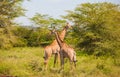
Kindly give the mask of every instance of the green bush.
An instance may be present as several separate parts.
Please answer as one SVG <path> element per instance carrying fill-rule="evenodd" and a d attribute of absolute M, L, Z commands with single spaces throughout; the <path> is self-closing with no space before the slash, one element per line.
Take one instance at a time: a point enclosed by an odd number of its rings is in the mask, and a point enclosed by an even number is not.
<path fill-rule="evenodd" d="M 1 61 L 0 66 L 0 75 L 10 75 L 11 70 L 11 66 L 9 64 L 3 63 Z"/>
<path fill-rule="evenodd" d="M 23 47 L 27 46 L 27 40 L 22 38 L 17 38 L 17 41 L 12 45 L 15 47 Z"/>
<path fill-rule="evenodd" d="M 16 27 L 15 25 L 15 29 L 12 31 L 13 33 L 17 38 L 17 40 L 15 44 L 14 45 L 15 47 L 26 46 L 32 46 L 30 47 L 36 46 L 45 45 L 49 44 L 52 40 L 52 37 L 49 37 L 49 30 L 46 28 L 33 27 L 29 26 L 31 27 L 22 27 L 20 26 Z"/>
<path fill-rule="evenodd" d="M 10 39 L 6 36 L 5 35 L 1 35 L 0 40 L 0 48 L 5 49 L 11 48 L 12 46 Z"/>
<path fill-rule="evenodd" d="M 113 4 L 111 3 L 104 2 L 102 3 L 87 3 L 81 4 L 76 7 L 74 11 L 68 11 L 68 15 L 63 17 L 69 20 L 74 23 L 73 30 L 71 37 L 73 37 L 73 40 L 71 40 L 71 42 L 75 42 L 74 40 L 77 39 L 77 41 L 75 45 L 86 52 L 88 54 L 99 56 L 104 56 L 102 55 L 111 56 L 115 56 L 117 55 L 119 50 L 120 50 L 120 42 L 119 44 L 120 38 L 120 29 L 119 24 L 120 24 L 119 20 L 120 16 L 120 9 L 119 7 L 120 5 Z"/>

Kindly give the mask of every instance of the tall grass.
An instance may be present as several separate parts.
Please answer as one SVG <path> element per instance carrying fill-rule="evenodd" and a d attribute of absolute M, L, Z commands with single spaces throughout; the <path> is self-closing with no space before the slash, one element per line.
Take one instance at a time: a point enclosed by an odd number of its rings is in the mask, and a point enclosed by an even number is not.
<path fill-rule="evenodd" d="M 66 58 L 65 63 L 65 67 L 64 71 L 60 72 L 60 73 L 58 72 L 60 67 L 58 62 L 57 66 L 54 69 L 53 66 L 53 58 L 52 56 L 49 62 L 48 69 L 47 71 L 42 70 L 44 69 L 43 50 L 43 48 L 37 47 L 26 47 L 22 48 L 22 47 L 20 48 L 14 48 L 7 50 L 0 50 L 0 76 L 3 75 L 7 75 L 21 77 L 120 77 L 120 67 L 119 63 L 117 66 L 114 62 L 114 61 L 115 60 L 110 57 L 100 57 L 96 58 L 95 56 L 91 56 L 83 54 L 78 51 L 77 56 L 78 61 L 77 64 L 77 68 L 75 69 L 70 69 L 70 65 L 68 60 Z"/>

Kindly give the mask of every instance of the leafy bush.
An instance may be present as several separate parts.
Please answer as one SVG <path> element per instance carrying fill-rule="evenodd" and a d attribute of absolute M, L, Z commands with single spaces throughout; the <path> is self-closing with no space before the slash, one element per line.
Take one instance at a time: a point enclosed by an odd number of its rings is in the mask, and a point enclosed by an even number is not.
<path fill-rule="evenodd" d="M 68 11 L 68 15 L 63 17 L 69 20 L 74 23 L 73 34 L 72 32 L 71 37 L 75 37 L 72 39 L 76 39 L 77 37 L 77 47 L 81 48 L 83 50 L 87 53 L 89 54 L 93 54 L 98 56 L 105 55 L 114 56 L 118 54 L 118 50 L 120 50 L 120 42 L 119 44 L 120 38 L 120 29 L 119 24 L 120 24 L 119 20 L 120 16 L 120 11 L 119 5 L 114 4 L 105 2 L 101 3 L 87 3 L 81 4 L 76 7 L 74 11 Z"/>
<path fill-rule="evenodd" d="M 0 75 L 10 75 L 10 74 L 11 66 L 10 68 L 9 64 L 6 64 L 1 62 L 0 65 Z"/>
<path fill-rule="evenodd" d="M 49 37 L 49 30 L 45 28 L 33 27 L 22 27 L 18 26 L 20 27 L 15 27 L 17 28 L 13 30 L 14 35 L 18 37 L 17 39 L 18 39 L 14 46 L 38 46 L 46 44 L 49 44 L 51 41 L 52 37 Z M 47 41 L 49 42 L 46 42 Z"/>

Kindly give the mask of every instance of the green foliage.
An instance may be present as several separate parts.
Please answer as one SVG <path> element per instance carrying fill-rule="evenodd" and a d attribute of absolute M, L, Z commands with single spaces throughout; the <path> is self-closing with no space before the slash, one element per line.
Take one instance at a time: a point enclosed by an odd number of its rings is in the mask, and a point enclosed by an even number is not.
<path fill-rule="evenodd" d="M 44 53 L 44 49 L 40 47 L 21 47 L 17 48 L 13 48 L 8 50 L 0 50 L 0 75 L 5 75 L 21 77 L 54 77 L 73 77 L 119 77 L 120 69 L 120 65 L 118 65 L 114 64 L 114 59 L 111 57 L 98 57 L 90 55 L 86 55 L 82 53 L 79 53 L 82 51 L 78 51 L 76 52 L 80 54 L 78 55 L 77 56 L 77 61 L 78 59 L 77 66 L 75 69 L 73 69 L 70 68 L 71 66 L 68 59 L 65 59 L 64 71 L 61 71 L 61 73 L 58 73 L 58 72 L 60 68 L 59 62 L 58 65 L 54 68 L 53 69 L 53 64 L 54 56 L 50 58 L 48 65 L 48 70 L 44 71 L 44 61 L 43 57 Z"/>
<path fill-rule="evenodd" d="M 15 48 L 7 50 L 0 50 L 0 75 L 14 76 L 21 77 L 31 77 L 31 76 L 36 74 L 36 73 L 41 71 L 41 65 L 43 61 L 43 58 L 42 57 L 40 58 L 38 57 L 42 56 L 43 56 L 43 48 L 42 50 L 39 46 L 39 48 Z M 40 51 L 42 52 L 39 52 Z M 39 66 L 36 66 L 37 65 Z"/>
<path fill-rule="evenodd" d="M 31 18 L 30 19 L 31 21 L 40 27 L 45 28 L 51 27 L 52 24 L 55 24 L 55 26 L 60 27 L 64 25 L 66 21 L 61 19 L 55 19 L 51 17 L 48 15 L 44 15 L 37 13 Z"/>
<path fill-rule="evenodd" d="M 22 38 L 18 38 L 15 40 L 17 40 L 13 45 L 13 47 L 23 47 L 27 46 L 27 40 Z"/>
<path fill-rule="evenodd" d="M 14 34 L 10 31 L 14 28 L 12 26 L 14 25 L 13 20 L 17 17 L 25 15 L 24 14 L 24 10 L 21 6 L 21 3 L 24 1 L 22 0 L 0 0 L 0 37 L 1 35 L 0 40 L 0 48 L 4 48 L 7 49 L 13 47 L 13 44 L 16 43 L 17 39 L 17 37 L 13 35 Z"/>
<path fill-rule="evenodd" d="M 49 33 L 50 35 L 49 29 L 51 29 L 53 25 L 54 26 L 57 28 L 62 29 L 60 28 L 64 26 L 66 21 L 64 20 L 59 19 L 55 19 L 51 17 L 48 15 L 44 15 L 37 13 L 31 18 L 29 19 L 36 25 L 38 25 L 34 27 L 40 27 L 38 28 L 37 28 L 34 30 L 33 31 L 30 35 L 29 39 L 28 40 L 28 45 L 31 46 L 35 46 L 44 45 L 42 46 L 47 45 L 50 43 L 52 43 L 50 42 L 54 39 L 51 37 L 50 37 Z"/>
<path fill-rule="evenodd" d="M 74 11 L 68 11 L 68 15 L 63 17 L 69 20 L 74 23 L 74 27 L 71 36 L 74 36 L 73 39 L 77 39 L 77 47 L 79 47 L 85 51 L 85 52 L 89 54 L 93 54 L 98 56 L 103 55 L 108 55 L 113 56 L 117 55 L 118 51 L 119 49 L 120 51 L 120 42 L 119 44 L 120 38 L 120 34 L 119 36 L 120 30 L 120 21 L 119 23 L 120 15 L 120 10 L 119 5 L 111 4 L 113 3 L 109 3 L 103 2 L 105 3 L 85 3 L 77 6 Z"/>
<path fill-rule="evenodd" d="M 35 60 L 31 60 L 31 62 L 27 65 L 31 68 L 29 69 L 36 72 L 38 72 L 42 71 L 42 69 L 40 65 L 39 66 L 39 61 Z"/>
<path fill-rule="evenodd" d="M 5 48 L 6 49 L 11 48 L 16 41 L 16 37 L 13 35 L 11 31 L 12 27 L 8 26 L 7 26 L 3 28 L 0 28 L 0 36 L 1 34 L 0 41 L 0 48 Z"/>
<path fill-rule="evenodd" d="M 11 48 L 10 40 L 4 36 L 1 36 L 0 39 L 0 48 L 6 48 L 4 49 L 8 48 Z"/>
<path fill-rule="evenodd" d="M 9 64 L 3 63 L 1 61 L 0 66 L 0 76 L 1 74 L 5 75 L 9 75 L 10 73 L 11 66 L 10 68 Z"/>
<path fill-rule="evenodd" d="M 22 15 L 24 15 L 24 10 L 21 6 L 21 2 L 24 0 L 1 0 L 0 3 L 0 56 L 0 76 L 3 75 L 7 75 L 21 77 L 57 77 L 89 77 L 118 77 L 120 72 L 120 34 L 119 36 L 120 30 L 120 10 L 119 5 L 117 5 L 109 3 L 87 3 L 79 5 L 74 11 L 68 11 L 68 15 L 64 17 L 69 20 L 74 24 L 73 29 L 73 30 L 68 33 L 66 39 L 65 37 L 66 42 L 75 46 L 76 46 L 75 50 L 81 49 L 81 51 L 77 51 L 77 60 L 78 60 L 76 69 L 70 69 L 70 65 L 67 59 L 66 60 L 64 71 L 60 73 L 58 73 L 59 69 L 59 67 L 53 68 L 53 56 L 50 60 L 48 65 L 48 69 L 47 71 L 43 71 L 44 67 L 43 54 L 43 48 L 36 48 L 26 47 L 26 48 L 23 46 L 42 46 L 47 45 L 53 41 L 53 38 L 48 34 L 50 33 L 48 29 L 54 24 L 59 30 L 64 24 L 65 26 L 65 20 L 55 19 L 47 15 L 36 14 L 36 15 L 31 18 L 30 19 L 38 26 L 32 27 L 27 27 L 15 26 L 15 25 L 12 21 L 13 19 Z M 12 47 L 21 47 L 19 48 L 10 48 Z M 101 57 L 92 56 L 96 55 Z M 5 49 L 10 49 L 8 50 L 3 50 Z M 92 55 L 87 55 L 89 54 L 94 54 Z M 105 55 L 105 56 L 101 56 L 101 55 Z M 106 55 L 109 55 L 109 57 L 107 56 Z"/>
<path fill-rule="evenodd" d="M 41 46 L 39 45 L 43 46 L 48 44 L 51 43 L 52 39 L 53 39 L 50 35 L 50 34 L 49 30 L 45 28 L 33 27 L 27 27 L 29 28 L 25 27 L 17 26 L 19 27 L 15 27 L 13 31 L 12 30 L 13 34 L 17 37 L 17 39 L 16 43 L 13 44 L 14 47 L 18 47 L 23 46 L 21 47 L 26 46 Z"/>
<path fill-rule="evenodd" d="M 24 15 L 24 9 L 20 6 L 22 1 L 24 0 L 1 0 L 0 3 L 0 27 L 9 26 L 12 24 L 11 20 L 13 20 L 13 19 L 22 15 Z"/>
<path fill-rule="evenodd" d="M 31 32 L 31 33 L 28 39 L 28 46 L 39 46 L 43 44 L 44 45 L 46 43 L 46 44 L 49 44 L 52 38 L 52 37 L 49 37 L 49 35 L 48 35 L 50 33 L 48 29 L 45 29 L 45 28 L 39 28 Z M 46 42 L 46 41 L 48 41 Z M 47 43 L 48 42 L 48 43 Z"/>
<path fill-rule="evenodd" d="M 29 34 L 30 30 L 26 28 L 18 26 L 14 26 L 14 30 L 13 28 L 12 32 L 17 38 L 16 44 L 15 42 L 13 45 L 15 47 L 20 47 L 27 46 L 27 42 L 28 44 L 27 39 L 29 38 Z"/>

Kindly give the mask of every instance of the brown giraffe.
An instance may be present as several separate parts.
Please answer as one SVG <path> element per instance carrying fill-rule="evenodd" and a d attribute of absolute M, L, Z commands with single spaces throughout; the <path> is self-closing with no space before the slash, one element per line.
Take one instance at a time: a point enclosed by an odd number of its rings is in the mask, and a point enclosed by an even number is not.
<path fill-rule="evenodd" d="M 51 31 L 54 35 L 55 33 L 55 36 L 59 46 L 60 46 L 60 53 L 59 51 L 60 55 L 61 65 L 61 69 L 60 70 L 64 68 L 64 58 L 68 58 L 70 60 L 71 66 L 73 61 L 74 63 L 75 68 L 76 66 L 76 60 L 77 62 L 76 57 L 76 53 L 73 48 L 68 45 L 64 42 L 62 41 L 64 40 L 61 40 L 59 35 L 58 34 L 55 29 Z"/>
<path fill-rule="evenodd" d="M 57 56 L 59 60 L 59 54 L 60 48 L 56 40 L 56 39 L 52 42 L 53 43 L 49 45 L 44 48 L 44 59 L 45 69 L 47 69 L 47 66 L 49 59 L 53 53 L 55 55 L 54 60 L 54 67 L 55 67 Z M 68 29 L 72 27 L 68 24 L 70 23 L 67 23 L 66 26 L 65 26 L 60 34 L 61 41 L 62 40 L 63 40 L 65 36 Z"/>

